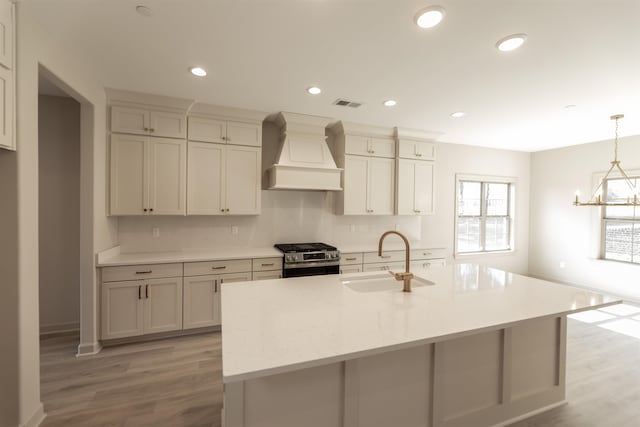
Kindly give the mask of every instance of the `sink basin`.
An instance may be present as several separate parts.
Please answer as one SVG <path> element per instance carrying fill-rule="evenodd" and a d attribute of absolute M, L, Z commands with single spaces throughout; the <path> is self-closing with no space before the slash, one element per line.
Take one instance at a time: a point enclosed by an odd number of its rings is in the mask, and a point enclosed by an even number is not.
<path fill-rule="evenodd" d="M 353 290 L 359 292 L 364 292 L 397 291 L 402 290 L 403 286 L 403 282 L 397 280 L 387 272 L 382 273 L 377 273 L 369 275 L 342 279 L 341 283 Z M 435 285 L 434 283 L 425 279 L 418 277 L 414 277 L 411 282 L 412 289 L 418 287 Z"/>

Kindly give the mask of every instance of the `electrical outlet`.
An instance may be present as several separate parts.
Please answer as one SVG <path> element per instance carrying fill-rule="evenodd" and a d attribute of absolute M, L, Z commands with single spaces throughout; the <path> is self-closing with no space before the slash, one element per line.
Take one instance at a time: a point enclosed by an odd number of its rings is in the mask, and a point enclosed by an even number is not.
<path fill-rule="evenodd" d="M 153 227 L 152 230 L 152 235 L 155 239 L 156 238 L 160 236 L 160 231 L 159 227 Z"/>
<path fill-rule="evenodd" d="M 236 235 L 237 235 L 239 230 L 238 231 L 238 226 L 232 226 L 231 229 L 231 234 Z"/>

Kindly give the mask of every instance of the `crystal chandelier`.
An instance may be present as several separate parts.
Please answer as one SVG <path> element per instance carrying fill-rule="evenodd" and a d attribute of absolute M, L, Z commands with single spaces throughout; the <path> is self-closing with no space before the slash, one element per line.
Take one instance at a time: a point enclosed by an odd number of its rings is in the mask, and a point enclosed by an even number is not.
<path fill-rule="evenodd" d="M 638 199 L 638 194 L 635 186 L 620 165 L 620 161 L 618 159 L 618 120 L 624 118 L 624 114 L 618 114 L 610 117 L 611 120 L 615 120 L 614 160 L 611 162 L 611 166 L 599 183 L 593 192 L 591 198 L 586 202 L 581 202 L 579 199 L 579 192 L 576 192 L 574 204 L 576 206 L 640 206 L 640 202 Z M 600 193 L 604 182 L 614 170 L 619 173 L 629 188 L 630 192 L 633 196 L 627 198 L 626 202 L 608 202 L 606 196 L 604 202 Z"/>

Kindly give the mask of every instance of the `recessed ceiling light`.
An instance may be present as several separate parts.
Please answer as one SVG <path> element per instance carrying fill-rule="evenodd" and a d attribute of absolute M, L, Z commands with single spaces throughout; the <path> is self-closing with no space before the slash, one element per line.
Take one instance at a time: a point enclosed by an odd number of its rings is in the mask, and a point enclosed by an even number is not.
<path fill-rule="evenodd" d="M 434 27 L 439 24 L 442 20 L 445 14 L 445 12 L 443 8 L 439 6 L 429 6 L 431 7 L 424 8 L 418 11 L 415 15 L 414 19 L 417 25 L 421 28 L 430 28 Z"/>
<path fill-rule="evenodd" d="M 499 40 L 496 44 L 497 49 L 504 52 L 514 50 L 520 47 L 525 41 L 527 37 L 526 34 L 514 34 Z"/>
<path fill-rule="evenodd" d="M 143 16 L 148 17 L 152 16 L 153 12 L 152 11 L 149 7 L 141 5 L 139 5 L 135 7 L 137 12 L 138 13 Z"/>
<path fill-rule="evenodd" d="M 449 115 L 452 117 L 455 118 L 460 118 L 466 116 L 466 113 L 464 112 L 455 112 Z"/>
<path fill-rule="evenodd" d="M 307 88 L 307 92 L 312 95 L 317 95 L 321 93 L 322 91 L 319 87 L 313 86 Z"/>
<path fill-rule="evenodd" d="M 383 103 L 384 106 L 388 107 L 392 107 L 398 104 L 397 103 L 395 100 L 385 100 Z"/>
<path fill-rule="evenodd" d="M 192 74 L 198 77 L 203 77 L 207 75 L 207 71 L 200 67 L 191 67 L 189 70 Z"/>

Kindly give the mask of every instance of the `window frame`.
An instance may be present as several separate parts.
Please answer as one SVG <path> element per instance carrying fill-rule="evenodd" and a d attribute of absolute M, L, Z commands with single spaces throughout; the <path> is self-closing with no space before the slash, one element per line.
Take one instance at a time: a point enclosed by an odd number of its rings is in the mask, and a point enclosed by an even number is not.
<path fill-rule="evenodd" d="M 505 254 L 515 252 L 515 226 L 516 222 L 515 209 L 517 182 L 517 178 L 513 177 L 482 175 L 456 174 L 455 184 L 454 211 L 454 258 L 483 255 L 498 254 Z M 481 244 L 483 248 L 486 248 L 486 218 L 507 218 L 508 224 L 508 235 L 509 248 L 490 250 L 483 249 L 479 251 L 460 252 L 458 246 L 458 229 L 460 217 L 480 218 L 480 226 Z M 461 182 L 476 182 L 481 184 L 481 209 L 480 216 L 472 215 L 458 215 L 459 200 L 459 188 Z M 508 184 L 507 215 L 486 215 L 487 208 L 486 189 L 486 184 Z"/>
<path fill-rule="evenodd" d="M 638 261 L 634 263 L 633 246 L 633 231 L 634 225 L 640 226 L 640 215 L 638 206 L 634 207 L 634 212 L 633 217 L 611 217 L 607 216 L 607 206 L 603 206 L 599 215 L 600 225 L 600 234 L 599 259 L 603 261 L 624 263 L 631 265 L 640 265 L 640 255 Z M 611 223 L 616 222 L 632 224 L 630 261 L 610 258 L 606 258 L 606 226 L 608 222 Z M 602 182 L 601 194 L 604 195 L 604 201 L 607 202 L 608 182 L 614 180 L 623 180 L 624 178 L 619 174 L 613 174 L 606 179 L 600 178 Z M 633 170 L 627 172 L 631 180 L 635 180 L 637 186 L 640 179 L 640 170 Z"/>

